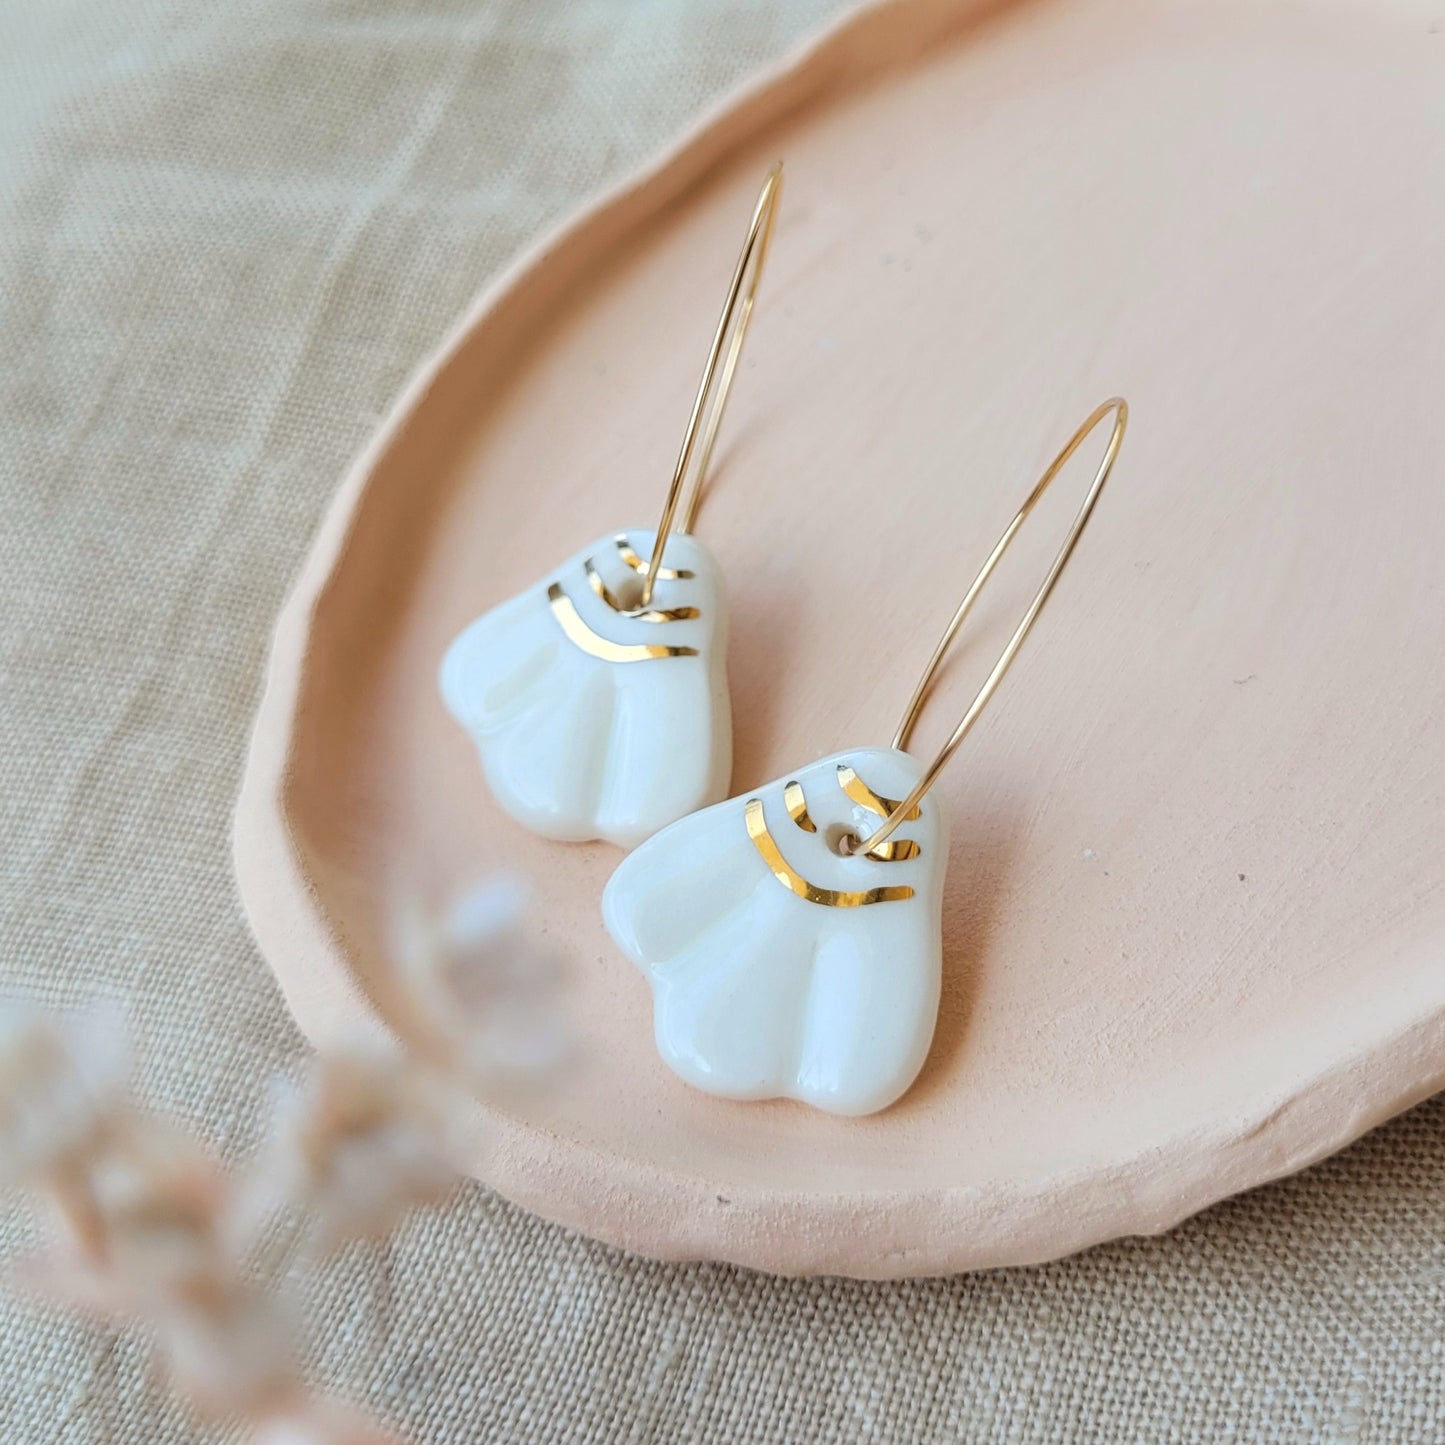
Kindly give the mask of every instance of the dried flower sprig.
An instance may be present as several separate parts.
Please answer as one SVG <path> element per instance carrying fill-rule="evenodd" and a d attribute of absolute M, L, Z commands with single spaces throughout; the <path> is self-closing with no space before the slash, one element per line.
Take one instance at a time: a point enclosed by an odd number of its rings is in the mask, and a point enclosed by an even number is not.
<path fill-rule="evenodd" d="M 243 1249 L 278 1212 L 300 1211 L 305 1221 L 306 1242 L 315 1253 L 327 1254 L 354 1240 L 384 1236 L 411 1207 L 439 1202 L 449 1194 L 457 1178 L 449 1160 L 455 1153 L 457 1098 L 431 1069 L 415 1065 L 406 1052 L 368 1041 L 314 1057 L 299 1085 L 284 1081 L 277 1086 L 268 1141 L 245 1181 L 236 1216 L 236 1238 Z"/>
<path fill-rule="evenodd" d="M 504 880 L 472 890 L 434 918 L 419 909 L 407 914 L 385 1000 L 397 1042 L 370 1039 L 315 1056 L 300 1081 L 277 1086 L 267 1141 L 250 1168 L 234 1178 L 193 1137 L 137 1108 L 129 1091 L 130 1054 L 117 1019 L 99 1013 L 65 1020 L 28 1006 L 0 1007 L 0 1185 L 28 1187 L 49 1201 L 60 1223 L 44 1254 L 21 1275 L 40 1294 L 109 1321 L 136 1321 L 148 1329 L 173 1383 L 200 1413 L 244 1418 L 259 1445 L 387 1445 L 395 1439 L 362 1417 L 311 1396 L 294 1361 L 295 1323 L 278 1296 L 259 1287 L 254 1267 L 277 1217 L 297 1220 L 310 1253 L 323 1255 L 355 1239 L 383 1237 L 411 1207 L 439 1201 L 450 1192 L 475 1090 L 534 1081 L 561 1063 L 566 1051 L 555 1002 L 562 970 L 527 937 L 522 890 Z"/>
<path fill-rule="evenodd" d="M 528 892 L 518 879 L 501 875 L 462 893 L 443 909 L 432 910 L 415 904 L 398 910 L 393 998 L 396 1027 L 421 1057 L 431 1060 L 448 1076 L 484 1092 L 519 1087 L 556 1074 L 566 1061 L 568 1044 L 556 1004 L 563 977 L 561 958 L 538 944 L 527 927 Z"/>
<path fill-rule="evenodd" d="M 189 1135 L 136 1109 L 125 1086 L 128 1054 L 117 1021 L 97 1018 L 60 1019 L 34 1009 L 11 1007 L 0 1018 L 0 1159 L 7 1179 L 27 1183 L 49 1199 L 60 1221 L 45 1253 L 26 1267 L 22 1278 L 45 1296 L 106 1321 L 137 1320 L 152 1330 L 178 1387 L 206 1414 L 242 1413 L 259 1419 L 293 1407 L 300 1396 L 277 1303 L 251 1286 L 228 1245 L 229 1180 L 217 1162 Z"/>
<path fill-rule="evenodd" d="M 31 1006 L 15 1004 L 0 1007 L 0 1186 L 46 1186 L 77 1237 L 88 1245 L 99 1245 L 101 1225 L 94 1214 L 85 1178 L 91 1158 L 108 1142 L 122 1115 L 121 1104 L 128 1092 L 130 1057 L 115 1018 L 97 1013 L 64 1021 Z"/>

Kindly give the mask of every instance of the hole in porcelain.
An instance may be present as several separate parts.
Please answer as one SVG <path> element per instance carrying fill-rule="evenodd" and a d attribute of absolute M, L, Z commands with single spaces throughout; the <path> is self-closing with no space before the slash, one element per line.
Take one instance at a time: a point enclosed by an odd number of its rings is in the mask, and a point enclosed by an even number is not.
<path fill-rule="evenodd" d="M 836 854 L 843 857 L 853 856 L 861 847 L 862 843 L 856 832 L 843 823 L 836 823 L 829 826 L 824 835 L 827 846 Z"/>
<path fill-rule="evenodd" d="M 634 575 L 622 580 L 614 590 L 614 595 L 622 611 L 628 613 L 635 613 L 641 610 L 641 602 L 644 585 L 644 580 Z M 656 595 L 654 595 L 654 606 L 656 603 Z"/>

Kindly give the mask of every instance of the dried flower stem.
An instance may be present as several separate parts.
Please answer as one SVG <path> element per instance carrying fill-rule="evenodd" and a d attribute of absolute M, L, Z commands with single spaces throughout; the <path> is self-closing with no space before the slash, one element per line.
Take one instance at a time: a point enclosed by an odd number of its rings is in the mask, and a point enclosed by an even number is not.
<path fill-rule="evenodd" d="M 61 1020 L 31 1008 L 0 1009 L 0 1183 L 23 1184 L 49 1200 L 62 1228 L 27 1276 L 40 1292 L 107 1320 L 135 1320 L 150 1329 L 173 1382 L 204 1415 L 236 1415 L 251 1424 L 258 1445 L 396 1445 L 395 1439 L 360 1417 L 310 1396 L 293 1361 L 290 1319 L 256 1279 L 273 1280 L 299 1252 L 326 1254 L 357 1238 L 380 1242 L 409 1208 L 445 1198 L 456 1179 L 451 1166 L 472 1090 L 535 1077 L 558 1062 L 561 1036 L 548 1011 L 560 971 L 521 936 L 521 893 L 504 882 L 475 889 L 435 921 L 419 913 L 407 919 L 396 973 L 386 986 L 387 1016 L 411 1050 L 364 1043 L 318 1055 L 299 1083 L 278 1089 L 269 1140 L 253 1167 L 234 1179 L 190 1136 L 140 1111 L 129 1094 L 129 1052 L 115 1021 L 97 1017 Z"/>

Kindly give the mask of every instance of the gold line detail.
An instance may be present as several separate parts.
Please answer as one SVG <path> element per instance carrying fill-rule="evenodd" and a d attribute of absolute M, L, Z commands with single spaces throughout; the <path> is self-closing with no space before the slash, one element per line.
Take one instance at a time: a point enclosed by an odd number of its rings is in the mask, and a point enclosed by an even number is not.
<path fill-rule="evenodd" d="M 816 826 L 809 815 L 803 790 L 799 782 L 794 780 L 787 783 L 784 790 L 784 800 L 788 813 L 798 827 L 806 832 L 816 833 Z"/>
<path fill-rule="evenodd" d="M 608 662 L 631 662 L 679 656 L 698 656 L 697 648 L 675 647 L 647 644 L 625 644 L 614 642 L 595 633 L 583 620 L 559 583 L 553 582 L 548 589 L 548 599 L 552 612 L 563 632 L 574 645 L 587 654 Z"/>
<path fill-rule="evenodd" d="M 849 765 L 839 764 L 837 770 L 839 783 L 846 795 L 860 806 L 886 819 L 900 805 L 899 801 L 888 799 L 870 789 Z M 920 808 L 916 805 L 906 816 L 906 820 L 911 821 L 920 818 Z"/>
<path fill-rule="evenodd" d="M 762 859 L 776 878 L 793 893 L 807 901 L 825 906 L 849 908 L 893 901 L 905 901 L 914 897 L 914 890 L 908 886 L 879 887 L 861 891 L 843 891 L 820 888 L 808 882 L 786 862 L 768 830 L 761 799 L 753 798 L 745 805 L 745 820 L 748 833 Z"/>
<path fill-rule="evenodd" d="M 621 560 L 634 571 L 640 574 L 645 574 L 649 565 L 631 546 L 626 536 L 620 534 L 614 539 Z M 695 574 L 691 571 L 683 569 L 673 569 L 664 567 L 657 570 L 657 580 L 691 580 Z"/>
<path fill-rule="evenodd" d="M 688 606 L 667 610 L 655 610 L 631 611 L 609 590 L 590 557 L 584 561 L 584 569 L 593 592 L 612 610 L 636 620 L 651 623 L 661 623 L 695 619 L 701 615 L 697 608 Z"/>

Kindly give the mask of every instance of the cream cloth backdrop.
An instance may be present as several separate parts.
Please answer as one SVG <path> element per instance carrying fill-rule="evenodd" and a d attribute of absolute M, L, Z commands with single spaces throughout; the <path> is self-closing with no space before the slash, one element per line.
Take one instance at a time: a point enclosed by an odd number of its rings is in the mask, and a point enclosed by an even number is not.
<path fill-rule="evenodd" d="M 836 0 L 429 0 L 228 0 L 9 0 L 0 51 L 0 906 L 3 991 L 64 1005 L 118 993 L 139 1037 L 143 1091 L 236 1157 L 254 1141 L 267 1078 L 304 1052 L 240 917 L 229 872 L 229 818 L 273 618 L 329 493 L 399 386 L 482 282 L 540 228 L 663 143 L 700 105 L 840 8 Z M 381 1411 L 419 1442 L 966 1440 L 1434 1442 L 1445 1434 L 1445 1101 L 1435 1100 L 1306 1175 L 1223 1206 L 1159 1241 L 1121 1243 L 1048 1268 L 926 1283 L 781 1282 L 724 1267 L 662 1267 L 577 1239 L 470 1186 L 449 1210 L 416 1218 L 392 1244 L 301 1282 L 318 1322 L 312 1357 L 316 1379 Z M 0 1323 L 0 1437 L 5 1443 L 190 1441 L 196 1429 L 147 1379 L 138 1342 L 9 1306 Z M 0 1245 L 11 1256 L 31 1238 L 24 1214 L 8 1212 Z"/>

